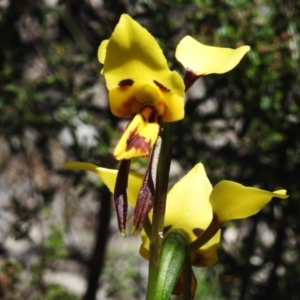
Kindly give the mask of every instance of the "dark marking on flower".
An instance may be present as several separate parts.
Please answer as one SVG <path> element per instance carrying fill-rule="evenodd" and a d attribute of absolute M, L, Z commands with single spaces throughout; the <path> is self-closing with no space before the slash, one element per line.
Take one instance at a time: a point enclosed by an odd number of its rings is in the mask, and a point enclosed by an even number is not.
<path fill-rule="evenodd" d="M 185 266 L 185 268 L 189 268 L 188 272 L 185 272 L 183 269 L 181 272 L 178 279 L 177 278 L 177 282 L 172 293 L 173 295 L 177 295 L 181 297 L 182 299 L 184 296 L 185 290 L 187 289 L 186 284 L 188 282 L 190 282 L 190 298 L 188 299 L 194 299 L 197 286 L 197 282 L 196 278 L 192 269 L 192 267 L 189 263 L 189 266 Z M 187 278 L 188 275 L 191 278 Z"/>
<path fill-rule="evenodd" d="M 159 117 L 158 112 L 156 108 L 152 106 L 148 106 L 148 105 L 142 108 L 141 114 L 143 118 L 143 120 L 148 122 L 149 123 L 158 123 L 158 118 L 162 116 L 160 116 Z"/>
<path fill-rule="evenodd" d="M 149 154 L 150 150 L 150 142 L 151 141 L 147 142 L 145 137 L 141 136 L 137 133 L 137 128 L 135 128 L 135 129 L 131 131 L 127 140 L 126 144 L 126 151 L 128 151 L 132 149 L 133 148 L 141 150 L 144 154 L 145 152 L 145 156 Z"/>
<path fill-rule="evenodd" d="M 193 258 L 192 264 L 197 266 L 198 265 L 205 265 L 205 257 L 203 255 L 197 254 L 196 256 L 195 254 L 194 260 Z"/>
<path fill-rule="evenodd" d="M 134 82 L 132 79 L 123 79 L 125 80 L 121 80 L 118 85 L 121 87 L 132 86 Z"/>
<path fill-rule="evenodd" d="M 186 71 L 184 78 L 185 90 L 186 91 L 190 88 L 199 77 L 201 77 L 201 75 L 198 75 L 194 73 L 191 69 L 187 68 Z"/>
<path fill-rule="evenodd" d="M 160 83 L 158 81 L 155 80 L 153 81 L 155 84 L 156 85 L 163 91 L 166 92 L 170 92 L 170 90 Z"/>
<path fill-rule="evenodd" d="M 157 122 L 157 117 L 156 119 L 157 115 L 157 111 L 153 109 L 150 114 L 148 118 L 148 122 L 151 123 Z"/>
<path fill-rule="evenodd" d="M 159 125 L 161 130 L 163 130 L 163 120 L 162 116 L 159 115 L 157 118 L 157 122 Z"/>
<path fill-rule="evenodd" d="M 164 227 L 163 233 L 166 234 L 172 227 L 172 225 L 171 225 Z"/>
<path fill-rule="evenodd" d="M 117 215 L 119 229 L 121 233 L 125 236 L 126 234 L 126 223 L 128 208 L 127 197 L 127 193 L 126 191 L 128 183 L 128 179 L 130 163 L 130 160 L 122 160 L 120 164 L 119 170 L 117 176 L 114 192 L 114 199 L 115 207 Z"/>
<path fill-rule="evenodd" d="M 194 231 L 192 232 L 197 236 L 195 237 L 199 237 L 204 231 L 204 230 L 200 228 L 196 228 L 192 230 Z"/>

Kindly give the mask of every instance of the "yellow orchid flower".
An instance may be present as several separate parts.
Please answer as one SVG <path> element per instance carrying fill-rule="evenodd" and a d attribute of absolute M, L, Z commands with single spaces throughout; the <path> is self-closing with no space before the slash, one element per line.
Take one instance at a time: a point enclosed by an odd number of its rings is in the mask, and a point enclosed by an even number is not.
<path fill-rule="evenodd" d="M 165 231 L 162 235 L 174 230 L 180 232 L 185 236 L 189 243 L 191 243 L 201 236 L 213 219 L 213 215 L 217 215 L 220 224 L 236 219 L 246 218 L 257 213 L 274 197 L 276 197 L 284 199 L 288 197 L 285 190 L 281 190 L 274 192 L 244 186 L 235 182 L 229 181 L 220 181 L 213 189 L 207 176 L 203 165 L 200 162 L 177 183 L 173 187 L 168 194 L 164 225 Z M 220 231 L 218 230 L 216 234 L 210 237 L 209 241 L 194 253 L 190 254 L 194 266 L 202 267 L 214 264 L 217 260 L 216 248 L 220 238 Z M 81 162 L 69 162 L 65 163 L 65 168 L 76 170 L 85 170 L 95 172 L 113 194 L 115 188 L 118 171 L 99 167 L 93 164 Z M 135 207 L 138 195 L 143 182 L 143 176 L 133 173 L 129 173 L 127 193 L 130 206 Z M 142 244 L 140 250 L 140 254 L 147 259 L 149 258 L 149 239 L 144 231 L 142 233 Z"/>
<path fill-rule="evenodd" d="M 183 81 L 178 73 L 170 70 L 162 51 L 155 39 L 149 32 L 135 21 L 128 14 L 123 14 L 120 19 L 110 39 L 102 41 L 98 50 L 98 60 L 104 65 L 101 73 L 104 75 L 109 93 L 109 101 L 112 114 L 122 118 L 134 118 L 133 122 L 126 130 L 123 137 L 119 142 L 114 152 L 115 157 L 119 160 L 145 156 L 149 155 L 159 133 L 161 122 L 172 122 L 180 120 L 184 117 L 184 92 L 199 76 L 214 73 L 220 74 L 229 71 L 235 67 L 250 48 L 249 46 L 242 46 L 235 50 L 227 48 L 213 47 L 204 45 L 189 36 L 184 37 L 177 46 L 175 58 L 188 70 Z M 142 113 L 145 107 L 151 108 L 146 115 Z"/>
<path fill-rule="evenodd" d="M 182 233 L 190 243 L 197 239 L 208 226 L 213 218 L 213 214 L 211 205 L 209 201 L 209 197 L 212 191 L 212 187 L 206 175 L 203 165 L 199 163 L 186 175 L 177 183 L 173 187 L 169 192 L 167 198 L 167 202 L 164 225 L 165 230 L 164 234 L 170 231 L 178 231 Z M 217 261 L 217 257 L 216 248 L 220 239 L 220 232 L 218 232 L 209 242 L 200 249 L 193 253 L 191 259 L 193 265 L 200 267 L 207 266 L 213 264 Z M 142 231 L 142 238 L 143 242 L 140 249 L 140 253 L 145 259 L 149 259 L 149 252 L 150 240 L 144 231 Z"/>
<path fill-rule="evenodd" d="M 177 183 L 173 187 L 168 193 L 164 225 L 164 232 L 160 234 L 162 237 L 171 232 L 179 232 L 186 238 L 187 244 L 191 245 L 204 237 L 200 247 L 190 252 L 190 257 L 192 265 L 198 267 L 205 267 L 216 263 L 218 259 L 217 252 L 217 247 L 220 240 L 220 228 L 225 222 L 236 219 L 246 218 L 257 213 L 274 197 L 276 197 L 284 199 L 288 197 L 285 190 L 280 190 L 273 192 L 250 187 L 246 187 L 235 182 L 222 180 L 213 188 L 207 176 L 203 165 L 200 162 Z M 93 164 L 80 162 L 67 162 L 64 166 L 69 169 L 91 171 L 97 174 L 113 194 L 116 184 L 118 171 L 99 167 Z M 143 182 L 143 176 L 129 172 L 127 190 L 128 202 L 134 208 Z M 143 229 L 141 235 L 142 239 L 142 243 L 140 247 L 140 255 L 149 261 L 149 256 L 150 240 Z M 181 274 L 173 293 L 182 294 L 183 279 Z M 196 287 L 195 277 L 193 275 L 192 282 L 192 294 L 195 293 Z M 212 223 L 214 226 L 213 231 L 208 230 Z M 213 222 L 216 218 L 218 226 Z"/>
<path fill-rule="evenodd" d="M 261 209 L 274 197 L 276 197 L 284 199 L 288 197 L 285 190 L 280 190 L 275 192 L 271 192 L 251 187 L 246 187 L 237 183 L 229 181 L 221 181 L 213 189 L 207 176 L 203 165 L 199 163 L 170 190 L 167 197 L 167 202 L 164 226 L 165 230 L 161 235 L 165 235 L 173 231 L 179 232 L 187 239 L 187 243 L 191 244 L 204 237 L 200 247 L 190 253 L 190 257 L 192 265 L 198 267 L 204 267 L 214 264 L 218 259 L 216 250 L 220 239 L 220 228 L 223 223 L 235 219 L 246 218 L 256 213 Z M 116 184 L 118 171 L 102 168 L 89 163 L 69 162 L 64 165 L 67 169 L 81 170 L 88 170 L 96 173 L 113 194 Z M 143 176 L 137 174 L 129 173 L 127 190 L 128 202 L 134 208 L 143 182 Z M 149 261 L 149 253 L 150 241 L 144 230 L 141 232 L 142 242 L 140 249 L 140 255 Z M 181 295 L 183 283 L 182 275 L 181 275 L 173 292 Z M 208 230 L 209 226 L 216 216 L 217 220 L 217 225 L 212 232 Z M 194 275 L 192 281 L 192 295 L 196 289 L 196 283 Z"/>
<path fill-rule="evenodd" d="M 236 50 L 204 46 L 188 36 L 182 39 L 176 50 L 176 58 L 187 68 L 185 77 L 183 80 L 178 73 L 170 70 L 162 51 L 155 39 L 146 29 L 141 26 L 128 15 L 123 14 L 115 28 L 110 39 L 102 41 L 98 50 L 98 60 L 104 65 L 101 72 L 105 77 L 108 90 L 110 107 L 113 114 L 119 117 L 132 119 L 115 148 L 114 153 L 115 158 L 121 162 L 114 194 L 115 203 L 117 210 L 120 231 L 125 235 L 127 211 L 127 198 L 126 191 L 131 158 L 153 155 L 163 122 L 172 122 L 180 120 L 184 117 L 184 91 L 188 89 L 199 76 L 212 73 L 223 73 L 232 69 L 249 49 L 246 45 Z M 141 227 L 146 215 L 152 207 L 155 191 L 153 179 L 151 177 L 152 159 L 151 156 L 147 170 L 148 176 L 139 194 L 137 208 L 135 209 L 133 223 L 137 230 Z"/>
<path fill-rule="evenodd" d="M 168 194 L 165 218 L 165 226 L 166 232 L 173 230 L 181 232 L 190 242 L 194 241 L 206 228 L 209 224 L 213 215 L 211 205 L 209 202 L 209 196 L 212 190 L 212 187 L 206 175 L 204 168 L 202 164 L 197 164 L 194 168 L 173 187 Z M 102 168 L 90 163 L 80 162 L 68 162 L 63 165 L 68 169 L 92 171 L 98 175 L 99 177 L 113 194 L 116 183 L 118 170 Z M 197 252 L 192 254 L 192 261 L 195 266 L 203 267 L 213 264 L 217 261 L 216 247 L 220 239 L 220 231 L 212 239 Z M 143 176 L 135 173 L 129 173 L 127 193 L 128 195 L 128 202 L 130 206 L 135 207 L 138 195 L 143 182 Z M 143 230 L 142 235 L 143 242 L 141 246 L 140 252 L 143 257 L 149 259 L 149 239 Z"/>
<path fill-rule="evenodd" d="M 124 136 L 119 142 L 114 153 L 115 157 L 119 160 L 145 156 L 149 155 L 150 151 L 154 144 L 158 136 L 161 121 L 172 122 L 180 120 L 184 117 L 184 84 L 182 79 L 178 73 L 170 70 L 162 51 L 154 38 L 149 32 L 130 17 L 129 15 L 123 14 L 115 28 L 110 39 L 103 41 L 100 45 L 98 52 L 98 58 L 100 62 L 104 64 L 102 73 L 105 77 L 107 87 L 109 91 L 109 101 L 111 110 L 114 115 L 123 118 L 134 118 L 132 122 L 125 131 Z"/>

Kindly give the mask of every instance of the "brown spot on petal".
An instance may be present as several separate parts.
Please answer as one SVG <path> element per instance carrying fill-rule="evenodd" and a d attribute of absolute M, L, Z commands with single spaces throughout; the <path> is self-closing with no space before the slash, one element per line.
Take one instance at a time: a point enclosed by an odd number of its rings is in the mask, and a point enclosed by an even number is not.
<path fill-rule="evenodd" d="M 118 85 L 121 87 L 132 86 L 134 82 L 132 79 L 123 79 L 125 80 L 120 81 Z"/>
<path fill-rule="evenodd" d="M 195 228 L 194 230 L 193 228 L 193 233 L 197 236 L 195 237 L 199 237 L 204 231 L 204 230 L 199 228 Z"/>
<path fill-rule="evenodd" d="M 158 123 L 159 119 L 161 116 L 158 115 L 158 112 L 156 108 L 152 106 L 145 106 L 140 113 L 142 116 L 143 120 L 148 122 L 149 123 Z"/>
<path fill-rule="evenodd" d="M 150 150 L 150 140 L 148 143 L 145 138 L 146 137 L 141 136 L 136 133 L 137 132 L 137 128 L 130 132 L 127 142 L 126 151 L 128 151 L 132 149 L 133 148 L 141 150 L 144 154 L 145 152 L 145 156 L 149 154 Z"/>
<path fill-rule="evenodd" d="M 151 123 L 157 122 L 156 118 L 157 116 L 157 112 L 156 110 L 152 110 L 152 111 L 148 117 L 148 122 Z"/>
<path fill-rule="evenodd" d="M 154 80 L 153 83 L 154 81 L 155 85 L 157 85 L 160 89 L 161 90 L 165 92 L 170 92 L 170 90 L 160 83 L 158 81 Z"/>

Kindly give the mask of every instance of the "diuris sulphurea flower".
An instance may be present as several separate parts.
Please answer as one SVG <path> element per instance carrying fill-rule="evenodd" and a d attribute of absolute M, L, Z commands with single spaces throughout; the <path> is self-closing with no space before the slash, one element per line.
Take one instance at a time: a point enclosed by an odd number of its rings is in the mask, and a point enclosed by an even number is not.
<path fill-rule="evenodd" d="M 115 157 L 119 160 L 145 156 L 149 155 L 151 149 L 156 141 L 159 131 L 159 122 L 174 122 L 184 118 L 184 91 L 187 87 L 178 73 L 170 70 L 161 49 L 152 35 L 128 15 L 123 13 L 110 39 L 102 41 L 98 51 L 98 59 L 103 65 L 102 74 L 104 75 L 109 93 L 109 102 L 112 113 L 121 118 L 133 119 L 132 124 L 128 126 L 122 138 L 117 145 L 114 152 Z M 214 73 L 221 74 L 229 71 L 235 67 L 250 48 L 249 46 L 242 46 L 235 50 L 226 48 L 206 46 L 198 42 L 190 36 L 186 36 L 181 40 L 176 49 L 176 58 L 185 68 L 188 72 L 192 72 L 196 76 L 206 75 Z"/>
<path fill-rule="evenodd" d="M 187 250 L 192 265 L 196 267 L 205 267 L 216 263 L 218 259 L 217 252 L 217 247 L 220 241 L 220 228 L 224 223 L 232 220 L 246 218 L 257 213 L 275 197 L 285 199 L 288 197 L 285 190 L 279 190 L 272 192 L 256 188 L 247 187 L 235 182 L 223 180 L 217 183 L 213 188 L 207 176 L 203 165 L 199 163 L 178 182 L 172 187 L 167 196 L 167 203 L 165 215 L 164 230 L 161 238 L 173 232 L 180 234 L 185 239 L 188 246 Z M 114 191 L 117 179 L 118 170 L 105 169 L 89 163 L 73 162 L 68 162 L 64 166 L 69 169 L 80 170 L 86 170 L 95 172 L 112 193 Z M 128 178 L 128 184 L 127 191 L 129 204 L 134 208 L 137 204 L 137 200 L 139 192 L 143 183 L 143 176 L 130 172 Z M 144 229 L 141 234 L 142 239 L 142 243 L 140 247 L 140 255 L 148 260 L 149 255 L 150 240 Z M 182 294 L 182 276 L 180 276 L 175 289 L 176 294 Z M 193 274 L 192 279 L 192 287 L 194 293 L 196 289 L 196 280 Z"/>
<path fill-rule="evenodd" d="M 199 43 L 189 36 L 183 38 L 178 45 L 176 51 L 176 59 L 187 69 L 184 79 L 176 72 L 170 70 L 164 54 L 153 36 L 127 14 L 123 14 L 109 39 L 101 42 L 98 51 L 98 59 L 103 65 L 101 73 L 105 77 L 111 112 L 117 117 L 131 119 L 128 125 L 114 150 L 114 157 L 120 161 L 120 166 L 114 192 L 114 201 L 118 219 L 119 229 L 122 234 L 126 235 L 128 173 L 130 169 L 130 159 L 138 157 L 150 156 L 144 182 L 137 197 L 137 202 L 133 220 L 133 231 L 139 230 L 152 207 L 155 191 L 155 180 L 153 175 L 156 168 L 153 164 L 153 156 L 159 152 L 159 137 L 164 122 L 175 122 L 184 118 L 184 91 L 188 89 L 199 76 L 215 73 L 224 73 L 234 68 L 249 49 L 249 46 L 243 46 L 235 50 L 231 49 L 206 46 Z"/>

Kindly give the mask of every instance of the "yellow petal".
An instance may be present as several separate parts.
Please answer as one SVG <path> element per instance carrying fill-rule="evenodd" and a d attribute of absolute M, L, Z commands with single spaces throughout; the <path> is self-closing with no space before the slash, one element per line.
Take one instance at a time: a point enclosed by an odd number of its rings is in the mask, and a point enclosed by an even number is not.
<path fill-rule="evenodd" d="M 105 56 L 102 74 L 105 76 L 108 90 L 120 89 L 121 93 L 124 89 L 123 82 L 127 80 L 131 81 L 131 85 L 125 88 L 137 86 L 141 86 L 148 83 L 152 84 L 154 83 L 172 95 L 176 95 L 175 99 L 178 107 L 180 106 L 183 114 L 184 107 L 183 106 L 184 84 L 182 79 L 178 73 L 170 71 L 166 60 L 159 46 L 152 35 L 129 16 L 123 13 L 106 47 L 101 44 L 98 54 L 102 62 Z M 116 98 L 109 94 L 110 105 L 115 107 L 115 110 L 122 112 L 124 101 L 130 100 L 124 96 Z M 140 111 L 130 111 L 130 113 L 137 113 Z M 136 90 L 130 94 L 135 95 Z M 164 101 L 164 99 L 158 99 L 158 101 Z M 122 114 L 117 116 L 124 117 Z"/>
<path fill-rule="evenodd" d="M 149 123 L 149 119 L 153 117 L 155 121 L 155 114 L 152 114 L 154 110 L 150 107 L 145 107 L 141 113 L 136 115 L 124 132 L 114 151 L 114 155 L 117 160 L 130 159 L 135 157 L 139 157 L 148 156 L 151 150 L 157 139 L 159 132 L 160 125 L 157 122 Z"/>
<path fill-rule="evenodd" d="M 193 266 L 198 267 L 206 267 L 214 264 L 218 261 L 217 248 L 220 241 L 221 230 L 218 230 L 218 231 L 208 242 L 195 252 L 191 254 L 191 261 Z"/>
<path fill-rule="evenodd" d="M 150 241 L 144 230 L 141 231 L 142 244 L 140 246 L 139 252 L 142 257 L 147 260 L 149 260 L 149 253 Z"/>
<path fill-rule="evenodd" d="M 103 182 L 109 189 L 111 193 L 114 193 L 114 189 L 116 181 L 118 170 L 109 169 L 105 168 L 102 168 L 90 163 L 80 162 L 68 162 L 64 164 L 65 168 L 69 169 L 78 170 L 82 170 L 91 171 L 97 174 Z M 138 174 L 133 173 L 129 173 L 127 193 L 128 199 L 129 204 L 133 207 L 135 207 L 137 197 L 141 187 L 143 179 L 143 176 Z"/>
<path fill-rule="evenodd" d="M 104 64 L 105 59 L 106 55 L 106 50 L 109 40 L 107 39 L 105 40 L 103 40 L 100 45 L 98 49 L 98 54 L 97 52 L 99 62 L 103 64 Z"/>
<path fill-rule="evenodd" d="M 250 50 L 250 46 L 242 46 L 236 49 L 206 46 L 198 42 L 190 36 L 185 36 L 180 42 L 177 47 L 175 56 L 178 61 L 187 69 L 188 68 L 192 70 L 196 75 L 207 75 L 213 73 L 221 74 L 229 71 L 235 67 L 240 61 L 246 53 Z"/>
<path fill-rule="evenodd" d="M 177 95 L 173 93 L 172 93 L 167 92 L 163 93 L 163 98 L 164 104 L 168 104 L 167 105 L 162 116 L 163 121 L 168 122 L 172 122 L 180 120 L 184 118 L 184 103 L 182 97 Z"/>
<path fill-rule="evenodd" d="M 177 183 L 173 187 L 168 194 L 165 219 L 165 227 L 172 225 L 172 230 L 184 230 L 186 235 L 188 236 L 188 243 L 190 243 L 196 239 L 195 231 L 206 229 L 212 219 L 212 208 L 209 200 L 209 196 L 212 190 L 212 186 L 206 174 L 204 167 L 200 162 L 194 168 Z"/>
<path fill-rule="evenodd" d="M 156 108 L 159 114 L 165 122 L 174 122 L 183 119 L 184 115 L 184 104 L 182 96 L 178 96 L 178 95 L 165 90 L 150 82 L 151 83 L 136 84 L 129 86 L 124 86 L 115 88 L 109 91 L 110 107 L 113 114 L 122 118 L 132 118 L 133 115 L 140 112 L 145 105 L 150 105 Z M 152 97 L 146 97 L 146 90 L 148 95 Z"/>
<path fill-rule="evenodd" d="M 224 180 L 218 183 L 214 188 L 210 196 L 210 201 L 214 212 L 217 216 L 220 222 L 224 223 L 230 220 L 246 218 L 257 213 L 274 197 L 285 199 L 288 197 L 285 190 L 281 190 L 273 192 L 268 191 L 250 187 L 246 187 L 238 183 Z"/>

